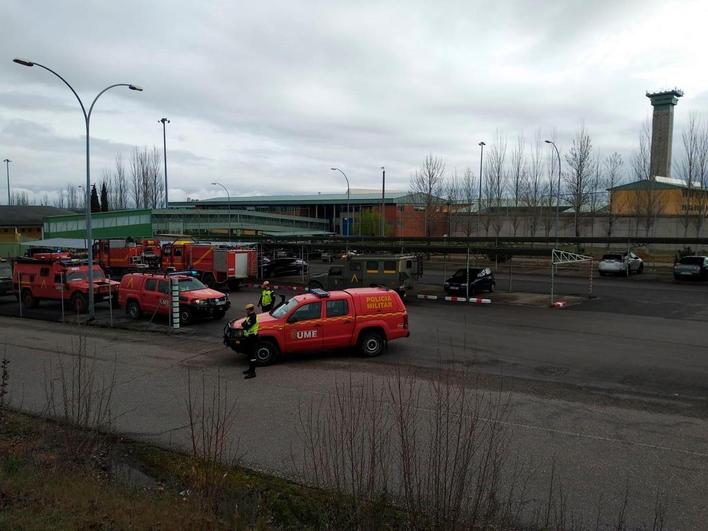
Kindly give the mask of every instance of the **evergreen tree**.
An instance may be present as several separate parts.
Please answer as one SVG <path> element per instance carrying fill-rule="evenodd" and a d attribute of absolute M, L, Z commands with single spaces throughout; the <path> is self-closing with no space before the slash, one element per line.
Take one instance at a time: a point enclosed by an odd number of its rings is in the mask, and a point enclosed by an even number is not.
<path fill-rule="evenodd" d="M 91 194 L 91 205 L 90 203 L 91 212 L 100 212 L 101 210 L 101 206 L 99 200 L 97 191 L 95 185 L 92 185 Z"/>
<path fill-rule="evenodd" d="M 100 201 L 100 209 L 103 213 L 109 211 L 109 204 L 107 187 L 104 181 L 101 186 Z"/>

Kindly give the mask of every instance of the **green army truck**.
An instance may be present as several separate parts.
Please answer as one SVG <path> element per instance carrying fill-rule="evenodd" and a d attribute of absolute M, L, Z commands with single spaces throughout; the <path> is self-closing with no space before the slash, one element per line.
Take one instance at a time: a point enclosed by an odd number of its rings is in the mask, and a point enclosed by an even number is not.
<path fill-rule="evenodd" d="M 423 274 L 423 257 L 409 254 L 403 255 L 390 254 L 370 255 L 348 254 L 342 258 L 341 262 L 331 266 L 327 272 L 311 276 L 308 284 L 308 288 L 317 288 L 329 290 L 339 290 L 357 287 L 384 286 L 398 292 L 400 296 L 404 297 L 408 291 L 414 289 L 415 283 Z"/>

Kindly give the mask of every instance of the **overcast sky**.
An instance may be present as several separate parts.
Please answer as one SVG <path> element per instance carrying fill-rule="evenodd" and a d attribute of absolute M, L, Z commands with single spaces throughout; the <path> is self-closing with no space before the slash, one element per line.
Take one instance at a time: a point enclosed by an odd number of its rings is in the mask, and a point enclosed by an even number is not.
<path fill-rule="evenodd" d="M 162 146 L 161 117 L 168 116 L 168 170 L 171 201 L 220 195 L 210 182 L 223 181 L 234 195 L 346 191 L 345 182 L 328 168 L 338 166 L 348 174 L 352 188 L 379 188 L 382 165 L 387 169 L 387 187 L 406 190 L 410 176 L 429 152 L 444 158 L 449 171 L 479 168 L 479 140 L 491 143 L 499 130 L 512 139 L 522 133 L 530 141 L 538 129 L 546 137 L 555 129 L 559 146 L 564 151 L 578 125 L 583 121 L 598 151 L 630 154 L 636 145 L 640 125 L 652 112 L 644 91 L 678 87 L 686 91 L 676 110 L 675 141 L 688 113 L 708 111 L 708 30 L 708 1 L 599 0 L 519 1 L 291 1 L 274 2 L 94 1 L 4 0 L 0 5 L 0 159 L 9 158 L 13 186 L 39 196 L 85 180 L 84 124 L 76 99 L 60 81 L 44 70 L 12 64 L 12 57 L 26 58 L 51 67 L 66 77 L 88 105 L 102 87 L 126 81 L 144 86 L 142 94 L 118 87 L 103 95 L 92 116 L 92 174 L 97 181 L 120 151 L 127 157 L 133 146 Z M 4 167 L 0 199 L 5 204 Z"/>

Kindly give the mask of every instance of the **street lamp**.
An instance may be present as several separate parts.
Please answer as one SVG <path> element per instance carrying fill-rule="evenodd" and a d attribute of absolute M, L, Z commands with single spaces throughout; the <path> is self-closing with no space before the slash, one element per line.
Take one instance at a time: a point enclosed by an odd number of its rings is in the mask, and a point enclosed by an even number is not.
<path fill-rule="evenodd" d="M 385 167 L 381 166 L 382 174 L 382 194 L 381 217 L 380 224 L 381 226 L 381 238 L 385 237 Z"/>
<path fill-rule="evenodd" d="M 162 123 L 163 129 L 163 145 L 164 167 L 165 189 L 165 208 L 168 208 L 168 187 L 167 166 L 166 143 L 166 123 L 170 123 L 169 119 L 162 117 L 157 123 Z"/>
<path fill-rule="evenodd" d="M 478 238 L 481 234 L 481 217 L 482 195 L 483 167 L 483 149 L 486 144 L 483 140 L 478 143 L 480 147 L 480 161 L 479 184 L 478 209 L 478 217 L 477 230 Z"/>
<path fill-rule="evenodd" d="M 12 162 L 10 159 L 4 159 L 3 163 L 4 162 L 6 163 L 7 181 L 7 188 L 8 206 L 12 205 L 11 204 L 10 182 L 9 169 L 9 163 Z"/>
<path fill-rule="evenodd" d="M 348 238 L 350 230 L 349 220 L 350 210 L 350 188 L 349 181 L 345 173 L 340 169 L 334 167 L 330 169 L 333 171 L 339 171 L 344 177 L 346 181 L 347 185 L 347 232 L 345 235 L 347 239 L 346 242 L 346 250 L 348 253 Z"/>
<path fill-rule="evenodd" d="M 229 242 L 231 239 L 231 203 L 230 194 L 227 188 L 222 183 L 216 182 L 212 182 L 211 185 L 216 186 L 221 186 L 225 191 L 227 195 L 229 205 L 228 209 L 229 211 L 228 220 L 229 226 L 228 230 Z"/>
<path fill-rule="evenodd" d="M 99 92 L 92 102 L 87 113 L 82 100 L 72 86 L 59 74 L 50 68 L 35 62 L 17 58 L 12 61 L 22 66 L 31 67 L 36 66 L 46 70 L 57 77 L 69 88 L 76 98 L 80 105 L 85 120 L 86 138 L 86 184 L 84 188 L 85 197 L 86 234 L 88 257 L 88 306 L 89 320 L 95 319 L 93 256 L 93 248 L 90 203 L 91 184 L 90 179 L 90 120 L 93 109 L 97 101 L 104 93 L 113 88 L 118 87 L 127 87 L 131 90 L 142 91 L 143 89 L 137 85 L 125 83 L 114 84 L 110 85 Z"/>
<path fill-rule="evenodd" d="M 557 196 L 556 215 L 556 219 L 555 223 L 556 227 L 556 247 L 558 246 L 559 232 L 559 215 L 560 197 L 561 175 L 561 160 L 558 148 L 554 142 L 550 140 L 545 140 L 545 143 L 551 144 L 555 150 L 557 155 L 558 161 L 558 177 Z"/>

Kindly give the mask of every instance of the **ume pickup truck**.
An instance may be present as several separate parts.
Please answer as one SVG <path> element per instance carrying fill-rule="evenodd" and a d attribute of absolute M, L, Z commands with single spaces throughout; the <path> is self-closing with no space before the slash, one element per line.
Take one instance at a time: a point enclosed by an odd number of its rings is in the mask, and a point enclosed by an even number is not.
<path fill-rule="evenodd" d="M 329 292 L 318 289 L 294 297 L 269 313 L 258 314 L 258 340 L 256 344 L 256 357 L 258 365 L 267 365 L 273 362 L 278 355 L 302 352 L 309 352 L 356 347 L 366 356 L 373 357 L 382 353 L 388 341 L 409 336 L 408 315 L 400 296 L 394 291 L 386 288 L 355 288 Z M 245 353 L 241 318 L 227 324 L 224 331 L 224 343 L 236 352 Z"/>

